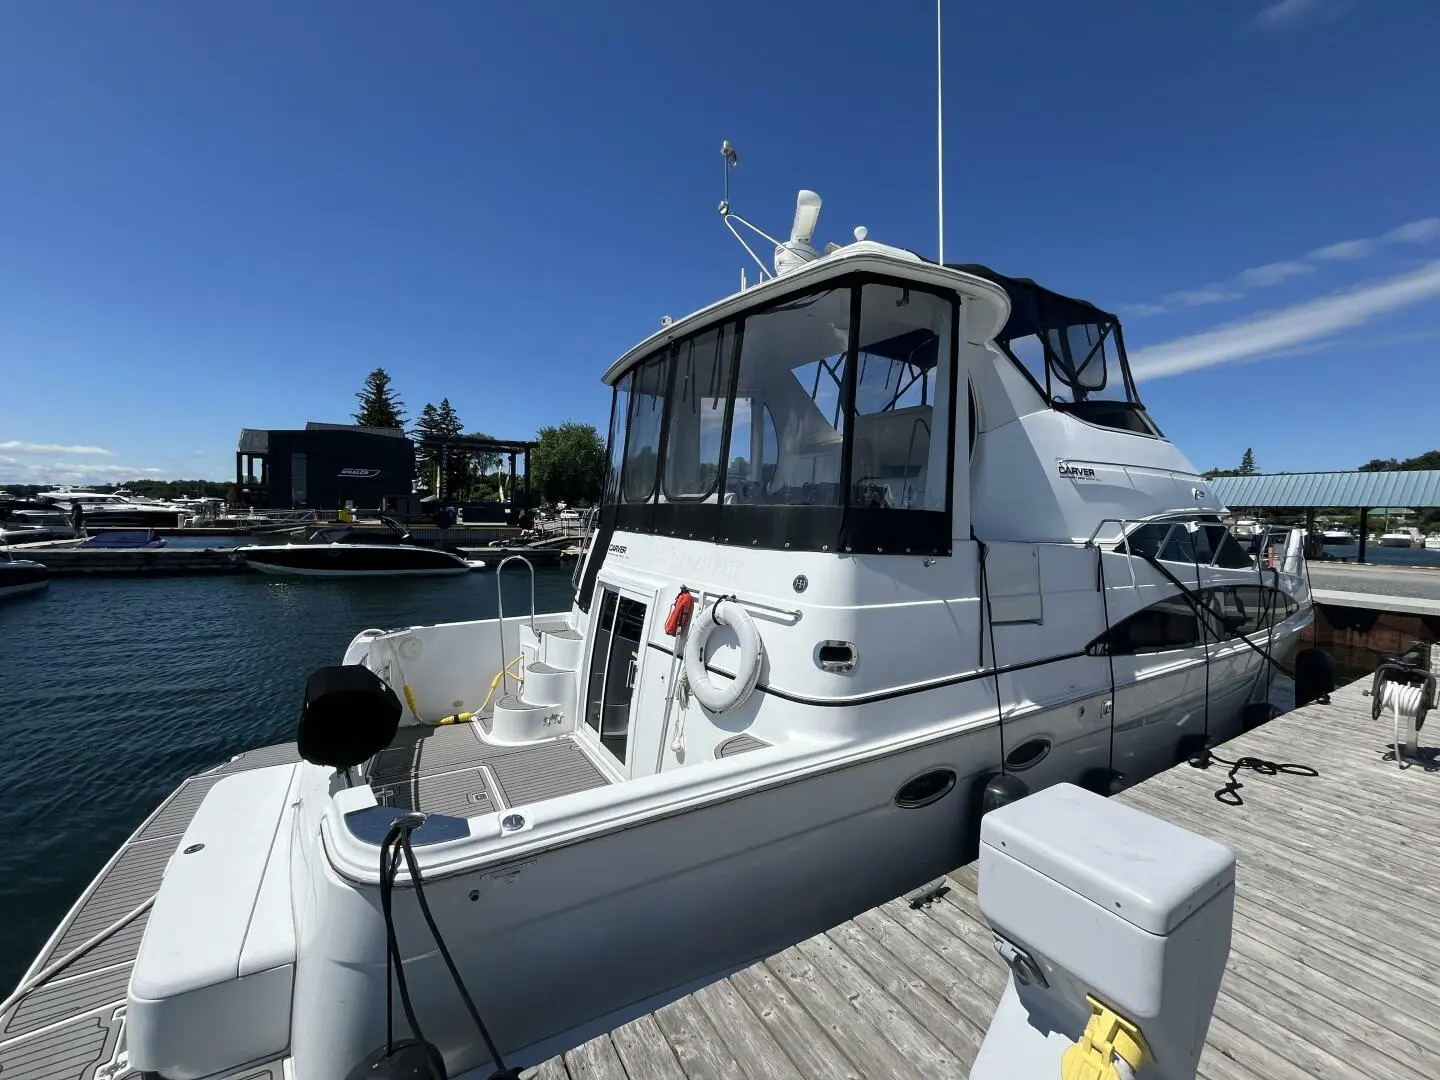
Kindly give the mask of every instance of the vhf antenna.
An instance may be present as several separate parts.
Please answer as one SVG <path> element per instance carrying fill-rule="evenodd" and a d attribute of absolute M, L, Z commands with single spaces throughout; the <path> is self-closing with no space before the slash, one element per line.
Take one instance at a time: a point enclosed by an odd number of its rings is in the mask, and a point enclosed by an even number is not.
<path fill-rule="evenodd" d="M 782 242 L 731 210 L 729 187 L 729 171 L 739 163 L 738 153 L 728 140 L 723 140 L 721 150 L 723 161 L 723 197 L 718 209 L 727 228 L 755 262 L 760 272 L 760 279 L 773 278 L 778 274 L 819 257 L 810 243 L 821 204 L 819 196 L 809 191 L 800 191 L 790 242 Z M 769 269 L 735 227 L 737 222 L 774 245 L 776 255 L 776 265 L 774 270 Z M 745 286 L 744 272 L 742 268 L 742 290 Z M 788 264 L 783 267 L 779 264 L 783 261 Z"/>

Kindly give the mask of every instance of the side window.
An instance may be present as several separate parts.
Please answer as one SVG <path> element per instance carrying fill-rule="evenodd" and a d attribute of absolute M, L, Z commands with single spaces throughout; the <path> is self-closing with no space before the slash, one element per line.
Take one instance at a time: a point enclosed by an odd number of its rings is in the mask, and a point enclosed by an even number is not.
<path fill-rule="evenodd" d="M 606 505 L 616 505 L 620 500 L 621 475 L 624 458 L 626 429 L 629 413 L 630 391 L 634 373 L 627 373 L 615 387 L 608 444 L 608 465 L 603 500 Z"/>
<path fill-rule="evenodd" d="M 949 488 L 949 407 L 952 302 L 930 294 L 888 285 L 866 284 L 861 295 L 860 337 L 856 365 L 851 444 L 852 465 L 850 505 L 872 508 L 945 510 Z"/>
<path fill-rule="evenodd" d="M 663 493 L 667 499 L 697 499 L 710 495 L 718 479 L 725 418 L 725 406 L 730 387 L 733 338 L 729 325 L 680 343 L 676 354 L 674 384 L 669 400 L 670 414 L 666 446 Z"/>
<path fill-rule="evenodd" d="M 660 442 L 670 366 L 670 354 L 666 352 L 647 361 L 636 371 L 629 406 L 628 432 L 622 480 L 624 502 L 649 502 L 654 496 L 660 458 Z"/>
<path fill-rule="evenodd" d="M 1222 638 L 1233 638 L 1238 635 L 1249 636 L 1267 629 L 1298 611 L 1298 603 L 1290 596 L 1270 586 L 1240 585 L 1211 590 L 1207 600 L 1223 627 Z"/>
<path fill-rule="evenodd" d="M 1159 558 L 1159 552 L 1167 537 L 1170 526 L 1166 524 L 1150 523 L 1138 527 L 1131 531 L 1126 538 L 1117 545 L 1116 552 L 1128 553 L 1145 558 Z"/>
<path fill-rule="evenodd" d="M 1185 597 L 1177 595 L 1160 601 L 1128 617 L 1093 641 L 1086 651 L 1092 655 L 1130 655 L 1160 652 L 1191 647 L 1202 643 L 1200 624 L 1192 607 Z"/>
<path fill-rule="evenodd" d="M 1209 545 L 1212 553 L 1211 560 L 1212 564 L 1219 567 L 1241 569 L 1253 566 L 1253 560 L 1225 526 L 1217 524 L 1208 524 L 1203 527 L 1209 538 Z"/>

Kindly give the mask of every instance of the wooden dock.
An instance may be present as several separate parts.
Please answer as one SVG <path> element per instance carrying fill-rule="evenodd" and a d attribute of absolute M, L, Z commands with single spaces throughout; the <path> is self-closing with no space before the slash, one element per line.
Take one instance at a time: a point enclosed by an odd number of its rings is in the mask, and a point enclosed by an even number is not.
<path fill-rule="evenodd" d="M 1391 737 L 1388 723 L 1371 719 L 1367 679 L 1333 694 L 1333 703 L 1296 710 L 1218 749 L 1231 762 L 1246 756 L 1305 767 L 1319 774 L 1237 772 L 1216 763 L 1203 771 L 1183 764 L 1116 797 L 1131 805 L 1230 845 L 1238 860 L 1235 925 L 1228 965 L 1199 1072 L 1209 1080 L 1307 1080 L 1322 1076 L 1430 1080 L 1440 1075 L 1440 940 L 1433 932 L 1440 914 L 1440 774 L 1383 760 Z M 976 900 L 977 876 L 972 865 L 951 875 L 949 893 L 921 910 L 893 901 L 537 1067 L 540 1080 L 711 1080 L 715 1078 L 922 1078 L 967 1076 L 1008 974 L 995 953 Z M 1422 744 L 1440 741 L 1439 716 L 1422 733 Z"/>

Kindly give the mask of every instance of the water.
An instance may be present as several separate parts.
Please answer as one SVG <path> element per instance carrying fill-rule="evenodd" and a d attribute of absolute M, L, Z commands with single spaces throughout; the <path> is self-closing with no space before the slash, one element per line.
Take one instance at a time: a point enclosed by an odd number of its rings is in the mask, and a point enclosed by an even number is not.
<path fill-rule="evenodd" d="M 183 778 L 251 747 L 293 739 L 304 680 L 315 668 L 340 661 L 345 646 L 360 629 L 495 617 L 496 581 L 494 574 L 367 581 L 313 581 L 238 574 L 199 578 L 89 580 L 56 578 L 45 593 L 0 604 L 0 720 L 5 734 L 0 766 L 0 832 L 7 840 L 0 852 L 0 993 L 8 992 L 68 908 L 114 850 Z M 537 610 L 564 610 L 571 600 L 569 568 L 537 571 Z M 506 614 L 529 611 L 527 576 L 513 567 L 505 576 Z"/>

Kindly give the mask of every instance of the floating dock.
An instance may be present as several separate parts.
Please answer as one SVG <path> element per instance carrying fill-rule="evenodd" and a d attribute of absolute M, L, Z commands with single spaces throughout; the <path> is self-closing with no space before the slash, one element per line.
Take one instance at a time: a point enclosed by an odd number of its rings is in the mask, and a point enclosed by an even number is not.
<path fill-rule="evenodd" d="M 173 576 L 232 573 L 249 570 L 245 564 L 231 557 L 233 548 L 181 548 L 119 549 L 27 546 L 16 546 L 9 549 L 15 557 L 36 561 L 46 566 L 53 577 L 92 576 Z"/>
<path fill-rule="evenodd" d="M 1293 711 L 1219 748 L 1218 754 L 1232 762 L 1246 756 L 1309 767 L 1319 775 L 1236 773 L 1233 806 L 1216 798 L 1232 783 L 1228 766 L 1178 766 L 1116 797 L 1125 803 L 1227 844 L 1238 856 L 1234 940 L 1199 1073 L 1208 1080 L 1308 1080 L 1325 1075 L 1430 1080 L 1440 1075 L 1440 942 L 1433 933 L 1440 907 L 1440 775 L 1384 760 L 1392 733 L 1386 720 L 1372 721 L 1367 679 L 1337 691 L 1330 703 Z M 539 1066 L 542 1080 L 696 1080 L 712 1078 L 966 1078 L 1008 976 L 978 907 L 974 866 L 952 873 L 947 894 L 919 910 L 895 900 Z"/>

